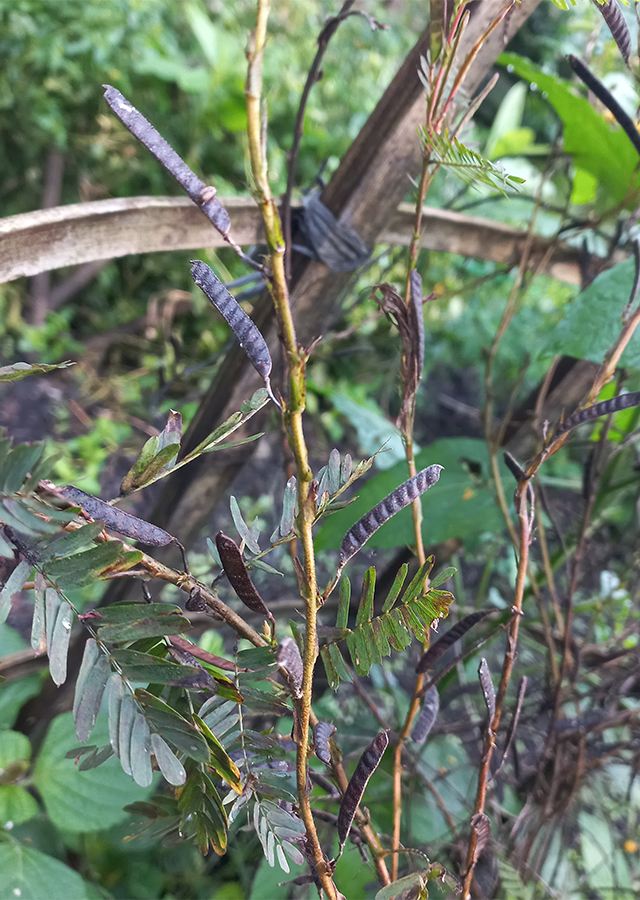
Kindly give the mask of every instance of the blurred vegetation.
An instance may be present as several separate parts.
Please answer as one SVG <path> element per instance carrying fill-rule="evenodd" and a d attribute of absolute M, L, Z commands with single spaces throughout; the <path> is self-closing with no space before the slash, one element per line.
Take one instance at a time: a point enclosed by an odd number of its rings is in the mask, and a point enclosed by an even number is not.
<path fill-rule="evenodd" d="M 516 674 L 530 678 L 514 749 L 491 789 L 492 840 L 477 872 L 476 897 L 614 899 L 640 893 L 639 695 L 638 411 L 632 408 L 579 431 L 570 444 L 545 463 L 536 487 L 543 531 L 536 532 Z M 3 217 L 39 209 L 53 153 L 64 161 L 57 205 L 115 197 L 179 194 L 176 184 L 106 109 L 100 85 L 110 82 L 131 99 L 220 197 L 249 194 L 244 88 L 246 39 L 256 16 L 254 0 L 112 0 L 108 2 L 0 0 L 0 195 Z M 77 367 L 1 387 L 0 416 L 9 434 L 22 441 L 44 440 L 58 455 L 50 477 L 110 497 L 147 438 L 161 430 L 172 407 L 189 422 L 224 357 L 229 330 L 191 283 L 186 251 L 113 260 L 41 325 L 32 323 L 33 287 L 25 278 L 0 286 L 0 363 L 78 361 Z M 0 817 L 11 840 L 0 842 L 0 871 L 24 870 L 30 896 L 112 898 L 272 899 L 314 897 L 315 887 L 278 885 L 305 870 L 292 864 L 290 876 L 269 864 L 245 813 L 232 823 L 226 857 L 201 856 L 193 841 L 162 841 L 152 829 L 131 840 L 140 820 L 122 808 L 168 787 L 139 788 L 113 760 L 83 775 L 84 794 L 75 794 L 80 775 L 64 754 L 76 744 L 70 713 L 55 718 L 43 742 L 27 740 L 20 709 L 41 690 L 44 675 L 40 670 L 0 684 Z M 527 228 L 535 208 L 535 230 L 583 246 L 586 260 L 629 248 L 635 234 L 634 211 L 622 202 L 637 165 L 623 137 L 597 106 L 588 117 L 577 102 L 567 110 L 554 97 L 573 96 L 566 54 L 582 57 L 634 117 L 638 101 L 636 77 L 625 68 L 594 4 L 562 10 L 545 0 L 508 48 L 497 87 L 478 112 L 463 140 L 526 181 L 523 194 L 506 198 L 439 172 L 427 203 Z M 424 309 L 427 346 L 414 435 L 426 466 L 436 445 L 468 506 L 434 489 L 425 500 L 424 536 L 439 568 L 454 564 L 452 620 L 485 605 L 502 611 L 511 607 L 515 567 L 513 550 L 489 475 L 481 418 L 487 353 L 516 280 L 514 271 L 490 262 L 423 250 L 418 261 L 424 293 L 437 295 Z M 405 283 L 407 251 L 380 245 L 343 306 L 341 318 L 310 359 L 307 400 L 314 469 L 324 465 L 333 446 L 360 459 L 388 441 L 356 503 L 332 516 L 317 534 L 327 573 L 347 527 L 407 476 L 395 420 L 401 404 L 399 338 L 370 296 L 374 283 Z M 493 367 L 493 416 L 523 425 L 531 414 L 530 395 L 539 388 L 556 353 L 599 363 L 618 332 L 620 312 L 631 292 L 635 267 L 627 260 L 605 270 L 582 291 L 543 274 L 525 282 Z M 480 650 L 458 662 L 439 684 L 442 710 L 429 739 L 406 760 L 402 841 L 457 872 L 464 861 L 485 717 L 477 674 Z M 311 93 L 298 167 L 297 194 L 312 184 L 324 162 L 330 176 L 427 22 L 423 2 L 403 0 L 366 5 L 389 29 L 373 32 L 360 16 L 343 23 L 325 56 L 323 77 Z M 296 111 L 317 36 L 334 4 L 292 0 L 273 5 L 264 75 L 269 117 L 268 169 L 275 195 L 284 191 Z M 359 692 L 344 684 L 335 695 L 319 675 L 313 706 L 319 717 L 338 723 L 340 744 L 348 770 L 384 722 L 398 730 L 408 707 L 419 646 L 373 665 Z M 244 517 L 268 534 L 278 525 L 284 481 L 279 432 L 272 426 L 264 463 L 234 486 Z M 350 573 L 355 596 L 365 567 L 375 561 L 383 585 L 412 554 L 409 515 L 378 532 Z M 278 620 L 299 619 L 291 556 L 281 547 L 267 558 L 286 578 L 251 572 L 261 593 L 281 605 Z M 348 900 L 376 896 L 375 871 L 350 844 L 336 869 L 336 881 Z M 365 803 L 380 836 L 392 832 L 390 753 L 367 788 Z M 226 510 L 213 510 L 211 524 L 189 553 L 192 571 L 205 582 L 218 574 L 205 538 L 233 520 Z M 640 390 L 640 342 L 635 336 L 616 375 L 615 390 Z M 0 628 L 0 658 L 28 649 L 28 626 L 12 618 Z M 229 280 L 246 272 L 230 249 L 198 254 Z M 198 644 L 212 654 L 234 654 L 238 644 L 199 623 Z M 572 667 L 563 674 L 562 725 L 550 719 L 563 650 Z M 495 675 L 505 652 L 500 630 L 482 649 Z M 79 610 L 100 600 L 101 582 L 70 592 Z M 288 736 L 294 722 L 262 716 L 251 727 Z M 575 591 L 570 587 L 579 535 L 586 535 Z M 182 300 L 190 306 L 153 319 L 151 312 Z M 1 773 L 18 762 L 21 777 L 5 786 Z M 565 637 L 566 602 L 573 595 L 573 631 Z M 603 132 L 629 155 L 612 159 Z M 406 856 L 402 875 L 421 867 L 419 857 Z M 101 715 L 92 741 L 109 739 Z M 147 315 L 147 324 L 126 334 L 122 327 Z M 428 897 L 447 897 L 447 888 L 430 884 Z M 161 599 L 177 603 L 178 589 L 168 586 Z M 635 10 L 622 10 L 636 39 Z M 336 828 L 328 824 L 321 838 L 331 847 Z M 53 287 L 71 275 L 62 269 L 50 276 Z M 579 148 L 566 145 L 580 127 Z M 514 484 L 502 472 L 508 501 Z"/>

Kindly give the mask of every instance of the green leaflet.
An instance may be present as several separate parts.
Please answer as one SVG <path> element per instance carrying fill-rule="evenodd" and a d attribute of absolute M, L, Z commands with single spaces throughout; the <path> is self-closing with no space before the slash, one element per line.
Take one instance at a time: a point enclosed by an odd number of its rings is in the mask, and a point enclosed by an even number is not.
<path fill-rule="evenodd" d="M 117 541 L 107 541 L 82 552 L 60 559 L 56 559 L 48 563 L 45 568 L 47 576 L 57 583 L 65 590 L 82 586 L 95 580 L 98 575 L 118 560 L 122 552 L 122 545 Z"/>
<path fill-rule="evenodd" d="M 113 649 L 112 655 L 121 667 L 126 677 L 131 681 L 164 684 L 171 684 L 197 688 L 202 680 L 203 670 L 192 666 L 186 666 L 134 650 Z"/>
<path fill-rule="evenodd" d="M 13 571 L 0 592 L 0 624 L 7 620 L 11 607 L 12 595 L 22 590 L 24 584 L 32 568 L 31 564 L 25 560 L 21 560 Z"/>
<path fill-rule="evenodd" d="M 77 739 L 82 743 L 86 742 L 95 724 L 100 707 L 105 688 L 109 679 L 111 671 L 108 655 L 101 651 L 94 639 L 89 639 L 86 643 L 81 666 L 76 684 L 73 711 Z"/>
<path fill-rule="evenodd" d="M 211 754 L 211 759 L 209 764 L 238 794 L 242 794 L 242 786 L 241 775 L 237 767 L 228 755 L 218 740 L 203 720 L 194 714 L 194 720 L 200 729 L 208 743 Z"/>
<path fill-rule="evenodd" d="M 363 676 L 368 674 L 373 664 L 379 664 L 392 650 L 401 651 L 411 642 L 412 636 L 423 642 L 433 621 L 447 614 L 449 605 L 453 599 L 451 593 L 430 589 L 423 595 L 427 578 L 433 566 L 434 560 L 431 556 L 418 571 L 405 589 L 399 604 L 397 600 L 406 578 L 407 566 L 403 566 L 398 573 L 380 615 L 374 618 L 375 569 L 371 568 L 365 574 L 359 607 L 354 628 L 350 630 L 346 629 L 350 588 L 346 579 L 341 582 L 341 596 L 338 613 L 338 621 L 342 627 L 334 631 L 327 629 L 329 636 L 320 651 L 329 681 L 334 691 L 348 673 L 343 657 L 336 644 L 345 639 L 354 668 L 359 675 Z"/>
<path fill-rule="evenodd" d="M 119 643 L 129 641 L 135 641 L 151 637 L 158 637 L 176 634 L 185 631 L 191 627 L 191 623 L 186 617 L 179 615 L 153 617 L 144 615 L 144 609 L 140 610 L 141 617 L 137 620 L 127 624 L 103 625 L 98 630 L 98 634 L 101 640 Z"/>
<path fill-rule="evenodd" d="M 161 700 L 148 692 L 141 689 L 136 689 L 136 697 L 143 708 L 147 719 L 153 731 L 159 733 L 163 739 L 196 761 L 208 764 L 211 755 L 207 742 L 200 731 L 193 724 L 182 717 Z"/>

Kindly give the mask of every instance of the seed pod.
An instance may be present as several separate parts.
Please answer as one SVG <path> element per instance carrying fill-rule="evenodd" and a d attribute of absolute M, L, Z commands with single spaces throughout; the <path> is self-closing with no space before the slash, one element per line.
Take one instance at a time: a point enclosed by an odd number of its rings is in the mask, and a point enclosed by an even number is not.
<path fill-rule="evenodd" d="M 337 829 L 340 843 L 338 858 L 342 853 L 347 838 L 356 812 L 360 803 L 369 779 L 377 767 L 389 743 L 389 730 L 387 729 L 376 736 L 363 753 L 350 780 L 343 796 L 338 815 Z"/>
<path fill-rule="evenodd" d="M 365 263 L 371 254 L 359 236 L 353 229 L 338 221 L 327 207 L 320 201 L 320 191 L 314 191 L 303 197 L 304 212 L 303 225 L 313 249 L 319 259 L 334 271 L 352 271 Z"/>
<path fill-rule="evenodd" d="M 275 656 L 276 661 L 288 683 L 294 698 L 299 699 L 302 695 L 303 669 L 303 663 L 301 655 L 295 640 L 288 636 L 283 638 L 278 647 Z"/>
<path fill-rule="evenodd" d="M 487 815 L 483 813 L 478 813 L 473 816 L 470 823 L 472 827 L 475 837 L 475 845 L 473 851 L 473 862 L 476 863 L 489 840 L 491 829 L 491 824 Z"/>
<path fill-rule="evenodd" d="M 618 123 L 622 128 L 638 153 L 640 154 L 640 138 L 634 120 L 621 106 L 611 93 L 598 78 L 592 74 L 586 65 L 573 55 L 569 55 L 568 60 L 573 70 L 583 82 L 610 111 Z"/>
<path fill-rule="evenodd" d="M 559 427 L 554 434 L 554 439 L 570 430 L 578 425 L 601 416 L 611 414 L 630 407 L 640 405 L 640 391 L 619 395 L 610 399 L 600 402 L 581 410 L 577 411 L 567 418 Z"/>
<path fill-rule="evenodd" d="M 433 664 L 443 656 L 447 649 L 463 636 L 466 632 L 483 618 L 494 610 L 488 609 L 477 611 L 463 618 L 454 626 L 431 645 L 421 658 L 416 668 L 416 672 L 419 674 L 423 673 L 433 666 Z"/>
<path fill-rule="evenodd" d="M 313 730 L 314 749 L 317 757 L 327 766 L 331 766 L 331 756 L 329 746 L 329 739 L 336 731 L 336 727 L 331 723 L 319 721 Z"/>
<path fill-rule="evenodd" d="M 421 495 L 438 481 L 443 467 L 436 464 L 424 469 L 398 487 L 350 528 L 343 540 L 340 548 L 339 569 L 341 570 L 348 561 L 386 521 Z"/>
<path fill-rule="evenodd" d="M 150 546 L 165 546 L 172 543 L 176 544 L 182 553 L 185 571 L 189 573 L 184 547 L 177 539 L 163 529 L 131 514 L 115 508 L 98 498 L 72 486 L 67 486 L 57 490 L 61 495 L 73 504 L 78 506 L 94 520 L 104 522 L 106 527 L 126 537 L 138 540 Z"/>
<path fill-rule="evenodd" d="M 422 298 L 422 280 L 420 275 L 416 269 L 412 269 L 410 276 L 411 298 L 412 303 L 411 314 L 415 331 L 415 340 L 414 351 L 416 363 L 416 370 L 417 383 L 421 379 L 424 361 L 425 340 L 424 333 L 424 322 Z"/>
<path fill-rule="evenodd" d="M 266 617 L 275 627 L 275 620 L 254 586 L 244 562 L 239 548 L 233 539 L 227 536 L 222 531 L 216 535 L 216 545 L 219 553 L 223 568 L 231 586 L 239 598 L 249 609 Z"/>
<path fill-rule="evenodd" d="M 437 688 L 433 685 L 425 694 L 423 708 L 411 732 L 411 737 L 413 741 L 420 744 L 424 743 L 430 732 L 436 720 L 439 710 L 439 694 Z"/>
<path fill-rule="evenodd" d="M 495 716 L 496 704 L 496 699 L 495 690 L 488 664 L 485 658 L 481 658 L 478 670 L 478 674 L 489 716 L 489 728 Z"/>
<path fill-rule="evenodd" d="M 266 341 L 257 327 L 206 263 L 194 260 L 191 271 L 191 275 L 196 285 L 201 289 L 227 322 L 243 348 L 252 364 L 264 380 L 267 391 L 276 404 L 279 405 L 272 391 L 269 377 L 272 369 L 272 361 Z"/>
<path fill-rule="evenodd" d="M 599 10 L 607 24 L 625 62 L 628 66 L 631 49 L 631 37 L 623 14 L 618 4 L 617 0 L 604 0 L 604 2 L 596 2 L 596 6 Z"/>
<path fill-rule="evenodd" d="M 105 99 L 112 110 L 125 126 L 151 153 L 178 182 L 193 202 L 197 204 L 214 226 L 225 237 L 229 234 L 230 220 L 227 211 L 215 197 L 215 191 L 202 182 L 144 116 L 113 86 L 103 85 L 105 89 Z"/>

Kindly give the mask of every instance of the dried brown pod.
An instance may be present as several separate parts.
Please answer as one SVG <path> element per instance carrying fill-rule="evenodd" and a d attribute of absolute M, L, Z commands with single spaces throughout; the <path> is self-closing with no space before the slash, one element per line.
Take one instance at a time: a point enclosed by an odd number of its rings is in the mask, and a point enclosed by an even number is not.
<path fill-rule="evenodd" d="M 640 390 L 617 396 L 577 411 L 567 418 L 558 428 L 554 434 L 554 439 L 575 427 L 586 422 L 604 415 L 608 415 L 630 407 L 640 405 Z"/>
<path fill-rule="evenodd" d="M 496 709 L 496 699 L 495 690 L 487 660 L 483 657 L 480 661 L 478 673 L 489 717 L 489 728 L 493 721 Z"/>
<path fill-rule="evenodd" d="M 272 368 L 272 361 L 266 341 L 257 327 L 209 266 L 200 261 L 194 261 L 191 270 L 191 275 L 196 285 L 201 289 L 227 322 L 256 370 L 264 380 L 267 391 L 276 404 L 280 405 L 271 390 L 270 375 Z"/>
<path fill-rule="evenodd" d="M 131 514 L 115 508 L 104 501 L 73 486 L 66 486 L 55 491 L 74 505 L 78 506 L 89 516 L 96 521 L 103 521 L 106 527 L 126 537 L 140 541 L 148 546 L 166 546 L 173 543 L 180 549 L 183 559 L 185 573 L 189 572 L 185 550 L 182 544 L 173 536 L 161 528 Z"/>
<path fill-rule="evenodd" d="M 473 855 L 473 860 L 474 864 L 478 861 L 479 857 L 489 841 L 491 829 L 491 824 L 487 815 L 483 813 L 477 813 L 471 819 L 471 826 L 475 834 L 476 840 Z"/>
<path fill-rule="evenodd" d="M 281 641 L 276 651 L 275 659 L 287 682 L 295 699 L 299 699 L 302 695 L 303 669 L 303 663 L 301 655 L 297 645 L 295 641 L 292 637 L 286 636 Z"/>
<path fill-rule="evenodd" d="M 313 730 L 313 737 L 315 753 L 318 758 L 327 766 L 331 766 L 331 755 L 329 747 L 329 739 L 336 731 L 336 727 L 331 723 L 321 721 L 316 724 Z"/>
<path fill-rule="evenodd" d="M 413 741 L 420 744 L 424 743 L 435 723 L 439 710 L 439 694 L 436 686 L 434 685 L 425 692 L 423 708 L 411 732 L 411 737 Z"/>
<path fill-rule="evenodd" d="M 357 553 L 371 536 L 394 515 L 420 496 L 438 481 L 443 467 L 436 464 L 422 470 L 402 484 L 378 504 L 350 528 L 341 543 L 339 559 L 339 570 L 341 570 L 351 557 Z"/>
<path fill-rule="evenodd" d="M 339 809 L 337 826 L 340 845 L 337 859 L 341 855 L 354 818 L 369 779 L 379 764 L 389 743 L 389 730 L 386 729 L 375 737 L 369 746 L 365 749 L 347 786 Z"/>
<path fill-rule="evenodd" d="M 238 546 L 233 539 L 221 532 L 216 535 L 216 544 L 222 565 L 231 586 L 239 598 L 249 609 L 266 617 L 275 627 L 275 621 L 271 613 L 260 596 L 252 582 Z"/>
<path fill-rule="evenodd" d="M 438 660 L 443 656 L 447 649 L 463 636 L 471 628 L 483 618 L 495 610 L 489 609 L 483 609 L 470 614 L 462 619 L 454 626 L 442 635 L 438 640 L 433 643 L 420 659 L 415 671 L 419 674 L 426 672 Z"/>

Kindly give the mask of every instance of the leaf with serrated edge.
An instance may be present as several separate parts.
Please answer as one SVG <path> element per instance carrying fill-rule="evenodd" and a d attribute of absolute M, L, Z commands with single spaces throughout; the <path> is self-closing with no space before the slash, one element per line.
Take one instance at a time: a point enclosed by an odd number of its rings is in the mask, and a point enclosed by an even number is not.
<path fill-rule="evenodd" d="M 156 733 L 152 733 L 150 739 L 151 743 L 151 747 L 161 772 L 166 781 L 173 786 L 179 786 L 184 784 L 186 780 L 186 772 L 183 765 L 170 748 L 164 739 Z"/>

